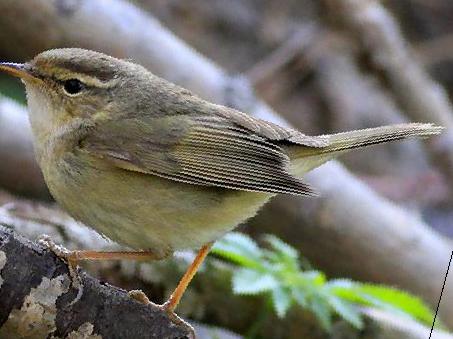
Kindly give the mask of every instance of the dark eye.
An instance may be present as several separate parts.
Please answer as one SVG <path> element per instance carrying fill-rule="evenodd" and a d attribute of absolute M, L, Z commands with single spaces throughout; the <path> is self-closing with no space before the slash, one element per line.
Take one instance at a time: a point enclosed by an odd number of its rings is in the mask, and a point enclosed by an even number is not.
<path fill-rule="evenodd" d="M 83 83 L 77 79 L 71 79 L 64 81 L 63 86 L 66 93 L 70 95 L 75 95 L 81 92 L 85 87 Z"/>

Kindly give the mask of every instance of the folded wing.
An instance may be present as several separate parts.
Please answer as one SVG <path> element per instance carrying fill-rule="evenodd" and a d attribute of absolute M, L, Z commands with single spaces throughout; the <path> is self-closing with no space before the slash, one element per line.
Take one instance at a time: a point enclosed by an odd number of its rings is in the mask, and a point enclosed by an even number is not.
<path fill-rule="evenodd" d="M 290 164 L 288 156 L 279 143 L 283 137 L 278 135 L 285 131 L 287 139 L 299 137 L 291 130 L 287 131 L 276 125 L 266 123 L 266 129 L 259 125 L 261 121 L 250 118 L 246 123 L 236 122 L 220 115 L 204 115 L 196 116 L 179 115 L 170 117 L 129 118 L 116 121 L 105 121 L 97 125 L 81 142 L 82 149 L 97 157 L 102 158 L 123 169 L 154 175 L 177 181 L 198 185 L 210 186 L 249 191 L 272 193 L 284 193 L 298 195 L 314 195 L 309 186 L 288 172 Z M 253 125 L 255 120 L 258 124 Z"/>

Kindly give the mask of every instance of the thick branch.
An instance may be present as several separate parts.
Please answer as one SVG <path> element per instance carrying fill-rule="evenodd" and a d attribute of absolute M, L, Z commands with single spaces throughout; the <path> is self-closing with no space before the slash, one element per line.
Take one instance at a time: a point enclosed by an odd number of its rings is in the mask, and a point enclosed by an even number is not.
<path fill-rule="evenodd" d="M 0 337 L 4 338 L 23 337 L 44 338 L 48 336 L 79 338 L 190 338 L 190 329 L 184 324 L 176 324 L 170 320 L 164 311 L 151 304 L 146 305 L 131 298 L 125 291 L 103 283 L 81 272 L 83 293 L 80 299 L 74 302 L 78 291 L 73 288 L 66 264 L 47 249 L 38 246 L 0 226 Z"/>

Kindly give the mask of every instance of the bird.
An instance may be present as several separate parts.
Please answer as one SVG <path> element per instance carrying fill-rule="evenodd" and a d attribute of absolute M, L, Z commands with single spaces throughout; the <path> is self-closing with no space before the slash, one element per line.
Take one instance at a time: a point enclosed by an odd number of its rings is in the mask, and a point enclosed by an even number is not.
<path fill-rule="evenodd" d="M 92 228 L 105 237 L 131 250 L 107 252 L 92 250 L 71 250 L 65 257 L 72 266 L 83 260 L 138 259 L 160 260 L 182 250 L 197 249 L 198 254 L 167 301 L 161 305 L 168 313 L 173 313 L 187 287 L 215 241 L 254 215 L 275 195 L 314 196 L 317 192 L 302 179 L 303 175 L 331 159 L 357 148 L 412 137 L 424 138 L 441 133 L 442 127 L 427 123 L 407 123 L 310 137 L 300 131 L 256 118 L 238 110 L 209 102 L 187 90 L 157 76 L 138 64 L 89 50 L 74 48 L 46 50 L 25 63 L 0 62 L 0 70 L 20 78 L 25 85 L 36 158 L 48 187 L 55 200 L 75 219 Z"/>

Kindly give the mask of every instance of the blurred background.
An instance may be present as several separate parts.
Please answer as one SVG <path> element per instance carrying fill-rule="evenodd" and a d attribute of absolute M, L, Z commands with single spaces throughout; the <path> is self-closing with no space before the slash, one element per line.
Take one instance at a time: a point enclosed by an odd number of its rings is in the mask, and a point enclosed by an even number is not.
<path fill-rule="evenodd" d="M 453 92 L 453 2 L 446 0 L 409 0 L 389 1 L 359 0 L 191 0 L 0 0 L 0 60 L 22 63 L 43 50 L 59 47 L 84 47 L 140 63 L 156 74 L 185 87 L 209 100 L 236 108 L 259 117 L 290 125 L 308 134 L 321 134 L 411 121 L 435 123 L 447 127 L 441 136 L 425 141 L 406 141 L 373 147 L 347 155 L 338 162 L 331 162 L 309 174 L 306 179 L 321 192 L 320 198 L 308 199 L 280 196 L 265 207 L 260 214 L 240 229 L 259 242 L 263 234 L 272 233 L 296 249 L 302 262 L 306 260 L 329 279 L 342 278 L 397 287 L 420 298 L 435 310 L 453 245 L 453 111 L 451 103 Z M 230 279 L 233 272 L 219 256 L 212 256 L 183 299 L 179 315 L 200 324 L 200 337 L 239 338 L 426 338 L 429 327 L 404 318 L 397 320 L 384 314 L 365 313 L 365 325 L 359 330 L 332 312 L 333 330 L 326 331 L 316 319 L 320 316 L 295 305 L 280 317 L 266 306 L 268 300 L 258 293 L 247 296 L 233 294 Z M 19 81 L 0 74 L 0 206 L 0 224 L 10 227 L 32 239 L 43 233 L 51 234 L 54 240 L 70 248 L 110 248 L 115 247 L 73 221 L 54 205 L 34 161 L 23 87 Z M 85 266 L 93 275 L 125 289 L 141 288 L 155 301 L 165 300 L 193 255 L 184 252 L 173 259 L 157 263 L 98 263 Z M 439 312 L 445 330 L 453 330 L 453 278 L 449 275 Z"/>

